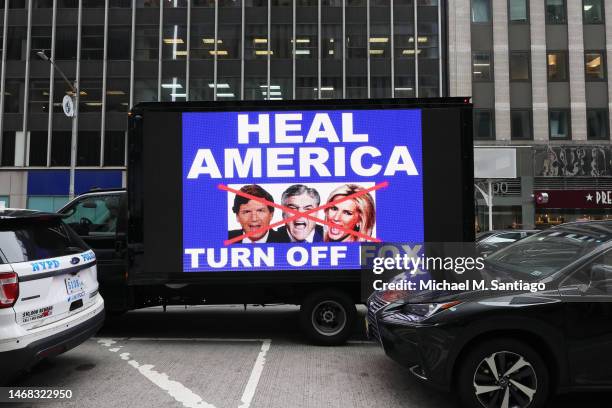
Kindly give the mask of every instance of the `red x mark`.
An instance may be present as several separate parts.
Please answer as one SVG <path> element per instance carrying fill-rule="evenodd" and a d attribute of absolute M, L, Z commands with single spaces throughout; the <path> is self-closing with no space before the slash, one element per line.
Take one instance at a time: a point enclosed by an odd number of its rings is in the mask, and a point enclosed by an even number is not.
<path fill-rule="evenodd" d="M 233 189 L 227 186 L 221 184 L 217 185 L 220 190 L 228 191 L 248 199 L 257 201 L 268 206 L 272 206 L 285 212 L 293 214 L 292 216 L 262 228 L 252 231 L 231 239 L 223 241 L 225 246 L 229 245 L 251 236 L 258 235 L 271 229 L 288 223 L 299 218 L 305 218 L 332 227 L 340 229 L 348 234 L 356 236 L 372 242 L 381 242 L 380 239 L 374 238 L 360 232 L 349 229 L 340 225 L 311 216 L 310 214 L 317 212 L 336 205 L 340 203 L 380 189 L 388 186 L 389 182 L 385 181 L 367 189 L 362 190 L 347 196 L 342 197 L 326 204 L 302 213 L 295 209 L 283 206 L 269 201 L 264 198 L 255 196 L 241 191 Z"/>

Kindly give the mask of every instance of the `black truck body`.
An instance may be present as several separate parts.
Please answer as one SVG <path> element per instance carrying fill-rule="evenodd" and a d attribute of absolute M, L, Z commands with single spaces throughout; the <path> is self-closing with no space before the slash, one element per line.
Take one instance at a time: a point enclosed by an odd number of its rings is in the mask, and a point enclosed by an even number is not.
<path fill-rule="evenodd" d="M 335 269 L 329 265 L 324 268 L 283 266 L 277 270 L 234 267 L 215 270 L 191 270 L 195 258 L 186 256 L 185 242 L 200 239 L 190 224 L 208 222 L 231 230 L 237 215 L 230 212 L 202 213 L 202 219 L 188 218 L 193 202 L 216 200 L 223 201 L 216 208 L 229 208 L 239 194 L 221 190 L 219 185 L 236 192 L 239 180 L 226 178 L 210 179 L 201 162 L 199 181 L 207 183 L 204 191 L 199 183 L 193 187 L 207 193 L 197 195 L 185 192 L 192 187 L 190 177 L 197 167 L 192 155 L 186 154 L 191 139 L 205 147 L 206 143 L 225 143 L 226 150 L 233 150 L 232 141 L 218 141 L 228 137 L 214 121 L 242 113 L 252 127 L 255 120 L 285 113 L 318 119 L 332 118 L 310 132 L 321 139 L 309 144 L 337 154 L 325 138 L 334 133 L 327 126 L 345 121 L 344 112 L 355 116 L 353 136 L 359 138 L 359 127 L 384 128 L 389 124 L 375 123 L 378 112 L 386 112 L 387 118 L 401 117 L 404 112 L 419 118 L 417 129 L 405 130 L 407 134 L 420 134 L 420 159 L 416 158 L 423 199 L 412 199 L 409 192 L 394 191 L 394 203 L 387 205 L 382 201 L 387 193 L 377 191 L 377 241 L 383 241 L 385 230 L 397 242 L 415 242 L 414 233 L 411 240 L 396 239 L 402 235 L 383 221 L 386 212 L 396 218 L 397 225 L 402 225 L 402 207 L 406 207 L 406 218 L 415 202 L 420 206 L 415 211 L 423 217 L 415 222 L 422 226 L 421 242 L 473 242 L 473 173 L 472 106 L 467 98 L 421 99 L 151 103 L 137 104 L 129 114 L 127 190 L 94 191 L 77 198 L 59 211 L 72 218 L 68 222 L 97 253 L 99 279 L 107 310 L 118 312 L 155 305 L 198 304 L 296 304 L 302 306 L 301 320 L 303 328 L 316 343 L 337 344 L 347 339 L 355 312 L 355 304 L 364 302 L 371 291 L 371 283 L 363 283 L 371 272 L 365 264 Z M 95 209 L 97 204 L 83 204 L 83 200 L 106 200 L 111 199 L 117 219 L 114 229 L 105 232 L 93 221 L 74 215 L 77 206 Z M 388 179 L 381 170 L 395 159 L 386 156 L 378 176 L 358 178 L 364 186 L 378 185 Z M 290 183 L 308 184 L 308 179 L 301 174 L 293 179 L 285 176 L 273 203 L 280 203 L 280 190 Z M 320 223 L 325 224 L 325 240 L 331 241 L 329 207 L 323 207 Z M 347 177 L 339 177 L 333 186 L 325 187 L 324 183 L 312 183 L 325 191 L 347 183 Z M 298 121 L 286 121 L 290 126 L 283 136 L 297 136 Z M 369 157 L 362 155 L 361 172 L 376 161 L 375 153 Z M 360 220 L 354 232 L 348 231 L 348 237 L 363 235 L 363 225 Z M 248 129 L 246 138 L 251 143 L 263 134 Z M 252 185 L 257 166 L 253 165 L 244 184 Z M 264 151 L 275 142 L 260 139 L 257 148 Z M 271 137 L 277 135 L 281 124 L 272 120 Z M 218 250 L 236 246 L 220 240 Z M 203 236 L 219 234 L 212 228 L 201 232 Z M 302 139 L 308 140 L 308 126 L 304 124 Z M 337 130 L 338 140 L 352 134 Z M 284 248 L 290 248 L 292 243 L 269 245 Z M 250 248 L 259 244 L 242 244 L 237 247 Z M 195 121 L 194 130 L 190 132 L 189 121 Z M 263 186 L 275 191 L 272 182 Z M 371 115 L 360 123 L 360 115 Z M 248 227 L 239 233 L 248 236 Z M 390 127 L 390 133 L 403 131 Z M 291 167 L 276 165 L 276 170 Z M 277 205 L 277 213 L 286 209 Z M 320 205 L 324 205 L 326 197 L 322 196 Z M 299 152 L 294 160 L 302 160 Z"/>

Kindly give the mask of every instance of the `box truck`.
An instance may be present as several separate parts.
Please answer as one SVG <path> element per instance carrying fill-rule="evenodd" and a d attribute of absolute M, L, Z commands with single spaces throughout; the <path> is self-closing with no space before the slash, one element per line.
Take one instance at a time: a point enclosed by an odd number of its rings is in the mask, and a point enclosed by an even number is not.
<path fill-rule="evenodd" d="M 80 196 L 60 210 L 79 235 L 96 251 L 102 291 L 108 310 L 118 312 L 155 305 L 198 304 L 300 304 L 300 325 L 308 337 L 316 343 L 330 345 L 345 342 L 356 318 L 355 304 L 364 302 L 371 290 L 372 271 L 367 261 L 377 251 L 385 251 L 385 243 L 473 242 L 473 173 L 472 106 L 467 98 L 417 99 L 140 103 L 129 112 L 127 190 L 94 191 Z"/>

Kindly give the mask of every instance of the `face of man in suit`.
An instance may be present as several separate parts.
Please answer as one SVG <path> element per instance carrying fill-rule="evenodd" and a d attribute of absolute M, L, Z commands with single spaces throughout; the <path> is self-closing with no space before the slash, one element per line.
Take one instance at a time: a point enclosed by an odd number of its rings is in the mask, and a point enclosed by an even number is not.
<path fill-rule="evenodd" d="M 290 235 L 297 241 L 304 241 L 314 229 L 316 224 L 315 222 L 304 217 L 301 217 L 287 223 L 287 229 Z M 293 209 L 302 213 L 316 208 L 316 203 L 315 199 L 306 193 L 300 195 L 288 197 L 286 203 L 286 207 Z M 294 214 L 283 212 L 283 218 L 288 218 L 294 215 Z M 317 213 L 310 213 L 311 216 L 316 217 Z"/>
<path fill-rule="evenodd" d="M 269 226 L 273 216 L 273 214 L 269 209 L 267 205 L 254 200 L 250 200 L 246 204 L 240 205 L 236 218 L 245 233 L 249 233 Z M 269 230 L 266 230 L 254 235 L 249 236 L 249 240 L 256 241 L 264 237 Z"/>

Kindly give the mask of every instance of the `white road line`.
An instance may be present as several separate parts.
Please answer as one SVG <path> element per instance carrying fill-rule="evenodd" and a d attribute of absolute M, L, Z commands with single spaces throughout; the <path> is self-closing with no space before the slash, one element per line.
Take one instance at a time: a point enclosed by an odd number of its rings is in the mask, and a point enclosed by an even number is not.
<path fill-rule="evenodd" d="M 114 337 L 113 340 L 120 341 L 167 341 L 198 342 L 261 342 L 270 341 L 270 339 L 252 338 L 166 338 L 144 337 Z M 94 337 L 95 340 L 99 338 Z"/>
<path fill-rule="evenodd" d="M 266 359 L 266 354 L 269 349 L 272 341 L 268 339 L 263 341 L 261 349 L 258 355 L 254 365 L 250 376 L 241 398 L 242 403 L 238 408 L 248 408 L 250 405 L 255 394 L 256 388 L 258 384 L 261 374 L 263 370 Z"/>
<path fill-rule="evenodd" d="M 110 349 L 109 347 L 116 344 L 117 341 L 172 341 L 195 342 L 263 342 L 242 395 L 240 408 L 249 408 L 255 394 L 266 360 L 266 355 L 270 348 L 272 339 L 217 338 L 159 338 L 145 337 L 101 338 L 95 337 L 98 343 L 108 348 L 113 352 L 118 352 L 121 346 Z M 144 376 L 156 385 L 167 392 L 176 400 L 188 408 L 215 408 L 215 406 L 204 401 L 196 394 L 178 382 L 169 379 L 167 374 L 158 372 L 153 369 L 153 365 L 142 365 L 129 357 L 131 353 L 120 353 L 121 359 L 127 361 L 129 365 L 137 369 Z"/>
<path fill-rule="evenodd" d="M 134 360 L 129 358 L 129 353 L 123 353 L 119 356 L 131 366 L 138 370 L 144 377 L 160 388 L 164 390 L 178 402 L 187 408 L 215 408 L 215 406 L 206 402 L 199 396 L 177 381 L 170 380 L 167 374 L 153 370 L 154 365 L 148 364 L 141 364 Z M 98 343 L 108 348 L 111 345 L 117 342 L 112 339 L 99 339 Z"/>

